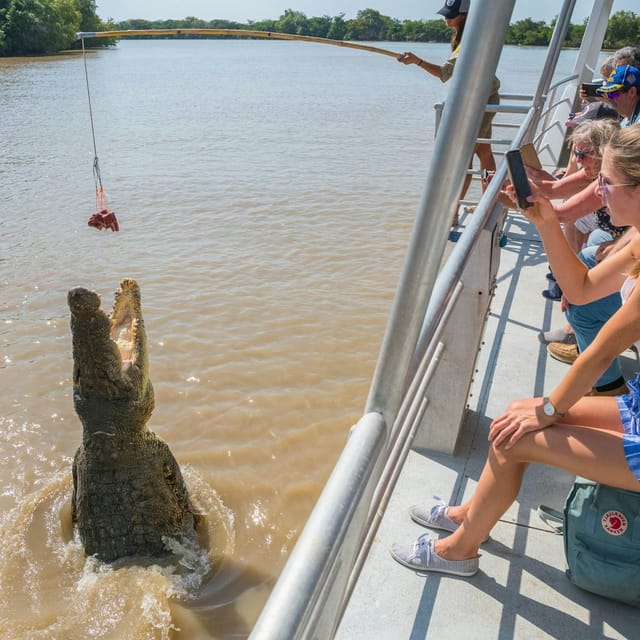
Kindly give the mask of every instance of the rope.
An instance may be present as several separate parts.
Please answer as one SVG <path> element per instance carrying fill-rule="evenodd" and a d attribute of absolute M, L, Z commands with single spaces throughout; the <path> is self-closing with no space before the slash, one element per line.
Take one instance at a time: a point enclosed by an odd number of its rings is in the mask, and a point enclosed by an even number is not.
<path fill-rule="evenodd" d="M 82 47 L 84 68 L 87 93 L 90 119 L 92 137 L 94 153 L 93 169 L 94 179 L 96 190 L 96 197 L 100 193 L 104 193 L 101 177 L 97 152 L 93 114 L 89 82 L 84 38 L 82 38 Z"/>

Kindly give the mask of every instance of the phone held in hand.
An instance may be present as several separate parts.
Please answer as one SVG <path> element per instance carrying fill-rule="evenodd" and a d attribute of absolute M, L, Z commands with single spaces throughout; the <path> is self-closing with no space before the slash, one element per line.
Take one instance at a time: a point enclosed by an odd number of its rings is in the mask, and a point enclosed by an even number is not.
<path fill-rule="evenodd" d="M 583 90 L 588 97 L 598 97 L 597 90 L 598 88 L 602 87 L 602 82 L 586 82 L 581 85 Z"/>
<path fill-rule="evenodd" d="M 512 149 L 506 152 L 506 157 L 508 170 L 511 182 L 514 188 L 519 209 L 525 209 L 534 205 L 526 199 L 532 195 L 532 193 L 521 153 L 519 149 Z"/>
<path fill-rule="evenodd" d="M 536 151 L 534 144 L 530 143 L 521 146 L 520 149 L 521 155 L 525 166 L 531 167 L 535 169 L 542 170 L 542 166 Z"/>

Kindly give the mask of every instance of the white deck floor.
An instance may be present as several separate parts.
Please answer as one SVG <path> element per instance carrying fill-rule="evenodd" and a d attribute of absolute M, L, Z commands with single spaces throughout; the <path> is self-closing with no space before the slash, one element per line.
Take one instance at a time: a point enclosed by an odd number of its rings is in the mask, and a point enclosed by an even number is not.
<path fill-rule="evenodd" d="M 473 491 L 486 457 L 488 424 L 512 399 L 547 394 L 566 372 L 568 366 L 551 359 L 536 337 L 540 330 L 563 325 L 564 319 L 558 303 L 545 300 L 540 294 L 546 286 L 547 261 L 535 229 L 522 216 L 510 214 L 505 231 L 509 240 L 502 252 L 498 284 L 480 356 L 479 371 L 469 401 L 470 410 L 454 456 L 412 450 L 402 473 L 364 569 L 336 637 L 343 640 L 493 639 L 528 639 L 549 638 L 589 640 L 599 638 L 640 639 L 640 611 L 587 593 L 573 586 L 566 578 L 562 536 L 556 535 L 536 516 L 539 503 L 561 508 L 573 478 L 563 472 L 536 465 L 529 470 L 518 499 L 482 547 L 479 573 L 470 578 L 418 574 L 393 561 L 388 550 L 393 541 L 411 540 L 427 530 L 412 522 L 407 513 L 407 506 L 436 495 L 457 504 Z M 624 366 L 628 375 L 638 369 L 637 357 L 631 351 L 624 353 Z"/>

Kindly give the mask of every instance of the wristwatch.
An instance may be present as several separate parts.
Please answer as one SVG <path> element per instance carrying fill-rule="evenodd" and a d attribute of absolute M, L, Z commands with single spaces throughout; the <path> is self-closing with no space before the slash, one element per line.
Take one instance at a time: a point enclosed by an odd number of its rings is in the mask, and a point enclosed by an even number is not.
<path fill-rule="evenodd" d="M 555 418 L 559 418 L 563 417 L 566 413 L 561 413 L 557 411 L 552 403 L 548 397 L 544 397 L 543 400 L 543 412 L 546 416 Z"/>

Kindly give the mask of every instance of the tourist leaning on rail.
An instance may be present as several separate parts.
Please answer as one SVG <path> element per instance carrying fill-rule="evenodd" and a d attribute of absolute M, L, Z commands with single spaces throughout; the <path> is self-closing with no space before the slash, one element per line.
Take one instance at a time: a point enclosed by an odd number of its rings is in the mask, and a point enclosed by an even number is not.
<path fill-rule="evenodd" d="M 640 72 L 637 68 L 630 65 L 623 65 L 616 68 L 598 91 L 623 119 L 620 126 L 624 127 L 640 120 Z M 555 343 L 548 348 L 554 357 L 568 363 L 572 362 L 577 356 L 577 350 L 572 336 L 567 332 L 555 330 L 547 335 L 541 334 L 542 341 Z M 597 208 L 599 200 L 595 183 L 556 208 L 562 221 L 570 220 L 574 206 L 578 207 L 585 206 L 584 213 Z M 598 262 L 609 252 L 614 251 L 621 245 L 617 243 L 616 247 L 610 247 L 604 250 L 600 249 L 595 257 Z M 629 59 L 622 57 L 622 53 L 629 54 L 624 50 L 633 48 L 628 47 L 617 52 L 616 60 Z M 561 299 L 561 292 L 558 287 L 558 291 L 549 294 L 552 299 Z M 623 240 L 628 241 L 636 232 L 632 229 Z M 615 392 L 615 385 L 608 390 Z"/>
<path fill-rule="evenodd" d="M 427 61 L 410 52 L 404 53 L 397 59 L 405 65 L 414 64 L 446 83 L 451 78 L 460 50 L 460 45 L 470 5 L 470 0 L 447 0 L 444 6 L 437 12 L 445 18 L 446 25 L 454 30 L 451 44 L 452 52 L 450 57 L 442 64 L 438 64 Z M 473 153 L 478 157 L 481 171 L 493 172 L 497 169 L 490 143 L 476 143 Z M 485 112 L 480 128 L 478 137 L 490 139 L 492 135 L 492 122 L 495 112 Z M 500 81 L 494 76 L 494 82 L 487 103 L 497 106 L 500 102 L 499 93 Z M 467 191 L 472 177 L 467 175 L 463 184 L 460 199 L 463 199 Z"/>
<path fill-rule="evenodd" d="M 424 526 L 451 532 L 449 536 L 439 539 L 426 533 L 413 542 L 392 545 L 392 558 L 413 570 L 468 576 L 475 574 L 479 567 L 478 549 L 497 522 L 516 498 L 529 462 L 554 466 L 572 474 L 623 489 L 640 491 L 640 375 L 628 384 L 632 393 L 616 397 L 584 397 L 613 358 L 631 345 L 640 341 L 640 287 L 635 286 L 640 270 L 640 236 L 613 256 L 588 270 L 568 245 L 551 203 L 532 185 L 534 205 L 523 212 L 537 227 L 554 272 L 558 274 L 561 286 L 574 301 L 584 303 L 620 290 L 625 301 L 619 310 L 605 325 L 595 340 L 579 357 L 556 388 L 545 398 L 533 398 L 514 401 L 490 424 L 488 437 L 491 443 L 486 463 L 471 499 L 463 505 L 414 506 L 410 511 L 411 517 Z M 605 149 L 597 190 L 609 209 L 614 225 L 640 227 L 640 124 L 619 130 Z"/>
<path fill-rule="evenodd" d="M 573 131 L 569 137 L 572 149 L 572 156 L 577 160 L 577 170 L 556 181 L 544 172 L 528 169 L 530 176 L 547 198 L 570 198 L 563 203 L 555 206 L 568 241 L 577 254 L 585 247 L 592 247 L 595 255 L 596 246 L 615 241 L 627 230 L 611 224 L 608 213 L 597 199 L 595 209 L 585 210 L 581 198 L 572 198 L 596 181 L 600 167 L 603 147 L 619 128 L 618 114 L 614 109 L 601 102 L 590 104 L 586 114 L 591 115 L 591 119 L 584 119 Z M 551 270 L 547 275 L 550 287 L 542 292 L 543 297 L 553 300 L 562 300 L 562 293 Z M 567 303 L 563 299 L 563 307 Z"/>
<path fill-rule="evenodd" d="M 625 46 L 615 51 L 613 55 L 608 57 L 603 63 L 600 70 L 603 84 L 614 74 L 617 67 L 628 65 L 640 68 L 640 47 L 630 46 Z M 604 100 L 606 103 L 606 97 L 600 96 L 595 98 L 587 96 L 582 86 L 581 86 L 579 94 L 583 103 L 587 102 L 591 102 L 595 100 Z"/>
<path fill-rule="evenodd" d="M 616 67 L 615 71 L 602 86 L 597 89 L 597 93 L 606 98 L 609 104 L 613 106 L 623 118 L 621 125 L 623 127 L 640 122 L 640 70 L 636 66 L 626 65 Z"/>

